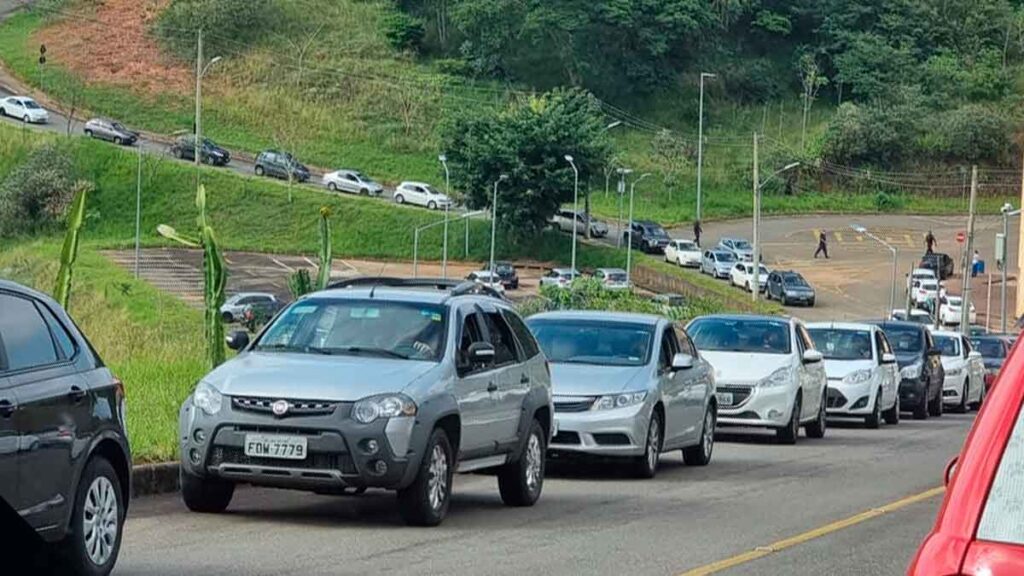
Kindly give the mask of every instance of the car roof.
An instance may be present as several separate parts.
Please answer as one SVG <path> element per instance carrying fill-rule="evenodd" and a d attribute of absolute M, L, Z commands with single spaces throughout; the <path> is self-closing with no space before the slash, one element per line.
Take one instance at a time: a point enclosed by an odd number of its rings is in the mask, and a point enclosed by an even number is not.
<path fill-rule="evenodd" d="M 841 330 L 850 330 L 871 331 L 878 330 L 879 326 L 870 323 L 848 322 L 814 322 L 806 324 L 807 329 L 821 328 Z"/>
<path fill-rule="evenodd" d="M 432 185 L 423 182 L 415 181 L 403 181 L 399 186 L 413 186 L 428 187 L 432 187 Z"/>
<path fill-rule="evenodd" d="M 560 274 L 570 274 L 574 271 L 570 268 L 552 268 L 551 270 Z"/>
<path fill-rule="evenodd" d="M 619 268 L 598 268 L 597 271 L 601 271 L 607 273 L 626 273 L 625 269 Z"/>
<path fill-rule="evenodd" d="M 530 319 L 545 320 L 598 320 L 602 321 L 641 324 L 655 326 L 662 322 L 668 322 L 668 320 L 660 316 L 649 314 L 622 312 L 596 311 L 564 311 L 544 312 L 531 316 Z"/>
<path fill-rule="evenodd" d="M 7 291 L 21 294 L 45 301 L 52 304 L 57 304 L 50 296 L 26 286 L 9 280 L 0 279 L 0 289 Z"/>
<path fill-rule="evenodd" d="M 933 337 L 934 336 L 949 337 L 959 339 L 961 333 L 955 331 L 945 330 L 932 330 Z"/>
<path fill-rule="evenodd" d="M 781 321 L 791 323 L 796 319 L 789 316 L 784 316 L 748 314 L 713 314 L 697 317 L 693 321 L 704 319 L 733 320 L 753 320 L 776 321 Z"/>
<path fill-rule="evenodd" d="M 921 331 L 925 331 L 928 329 L 925 325 L 914 322 L 910 322 L 901 320 L 865 320 L 864 323 L 876 325 L 884 330 L 889 327 L 898 328 L 913 328 Z"/>
<path fill-rule="evenodd" d="M 914 268 L 911 273 L 913 275 L 922 275 L 935 276 L 935 271 L 930 268 Z"/>
<path fill-rule="evenodd" d="M 362 300 L 372 299 L 374 300 L 429 304 L 442 304 L 451 296 L 448 291 L 440 290 L 425 290 L 421 288 L 409 288 L 382 286 L 357 286 L 359 287 L 331 288 L 306 295 L 302 300 L 325 300 L 329 299 Z M 501 302 L 493 298 L 487 298 L 488 302 Z"/>
<path fill-rule="evenodd" d="M 276 298 L 275 294 L 264 292 L 251 292 L 245 291 L 247 292 L 239 292 L 231 296 L 234 297 L 240 297 L 238 298 L 245 297 L 258 296 L 271 297 Z"/>

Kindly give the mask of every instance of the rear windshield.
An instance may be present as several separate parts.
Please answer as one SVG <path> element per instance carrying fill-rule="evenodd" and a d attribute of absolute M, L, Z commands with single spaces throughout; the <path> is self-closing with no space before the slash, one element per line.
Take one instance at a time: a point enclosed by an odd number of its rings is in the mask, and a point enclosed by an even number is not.
<path fill-rule="evenodd" d="M 554 363 L 587 364 L 614 366 L 640 366 L 647 363 L 653 338 L 653 327 L 647 325 L 593 320 L 550 320 L 541 319 L 526 321 L 549 361 Z"/>
<path fill-rule="evenodd" d="M 772 354 L 789 354 L 791 349 L 789 322 L 756 318 L 722 318 L 706 317 L 694 321 L 687 329 L 698 349 L 704 351 L 721 351 Z"/>
<path fill-rule="evenodd" d="M 607 274 L 607 279 L 614 282 L 626 282 L 626 276 L 625 272 L 612 272 Z"/>
<path fill-rule="evenodd" d="M 1022 510 L 1024 510 L 1024 411 L 1021 411 L 1009 439 L 991 488 L 978 528 L 977 537 L 982 540 L 1024 545 L 1024 521 L 1022 521 Z"/>
<path fill-rule="evenodd" d="M 714 253 L 716 257 L 719 262 L 731 262 L 735 261 L 735 256 L 731 253 L 721 252 Z"/>
<path fill-rule="evenodd" d="M 690 242 L 678 242 L 678 250 L 689 251 L 693 251 L 698 249 L 694 243 Z"/>
<path fill-rule="evenodd" d="M 825 359 L 846 361 L 861 360 L 872 360 L 871 334 L 867 331 L 858 330 L 816 328 L 809 328 L 809 332 L 817 350 L 821 351 Z"/>
<path fill-rule="evenodd" d="M 983 339 L 975 338 L 971 340 L 972 347 L 986 358 L 1005 358 L 1005 351 L 1002 345 L 999 341 L 992 339 Z"/>
<path fill-rule="evenodd" d="M 900 354 L 918 353 L 922 351 L 923 345 L 922 333 L 920 329 L 916 328 L 897 326 L 887 326 L 883 329 L 895 353 Z"/>
<path fill-rule="evenodd" d="M 788 285 L 792 286 L 805 287 L 809 285 L 806 282 L 803 277 L 797 274 L 788 274 L 783 276 L 784 282 Z"/>
<path fill-rule="evenodd" d="M 960 353 L 960 343 L 958 338 L 938 335 L 940 336 L 934 336 L 936 347 L 939 348 L 943 357 L 959 357 Z"/>

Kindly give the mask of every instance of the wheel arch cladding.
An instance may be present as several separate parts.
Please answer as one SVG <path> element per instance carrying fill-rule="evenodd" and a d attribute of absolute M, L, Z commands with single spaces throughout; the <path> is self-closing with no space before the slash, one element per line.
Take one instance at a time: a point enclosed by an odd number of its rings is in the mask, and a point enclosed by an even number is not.
<path fill-rule="evenodd" d="M 434 428 L 441 428 L 445 432 L 454 453 L 458 455 L 461 438 L 461 419 L 458 413 L 453 412 L 443 416 L 436 421 Z"/>
<path fill-rule="evenodd" d="M 543 388 L 535 388 L 527 395 L 520 412 L 520 420 L 518 426 L 518 445 L 516 451 L 509 456 L 509 462 L 517 462 L 525 450 L 530 428 L 535 419 L 539 421 L 545 433 L 545 443 L 549 442 L 552 423 L 552 415 L 550 411 L 549 396 Z"/>

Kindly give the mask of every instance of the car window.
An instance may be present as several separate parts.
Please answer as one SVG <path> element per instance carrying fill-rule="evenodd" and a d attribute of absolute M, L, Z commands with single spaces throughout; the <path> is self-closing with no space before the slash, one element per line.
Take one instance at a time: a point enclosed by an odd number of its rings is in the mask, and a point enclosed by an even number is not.
<path fill-rule="evenodd" d="M 679 347 L 680 352 L 696 358 L 697 354 L 696 349 L 687 333 L 683 327 L 678 325 L 674 325 L 673 328 Z"/>
<path fill-rule="evenodd" d="M 503 310 L 504 317 L 514 333 L 518 341 L 526 359 L 531 359 L 539 354 L 539 347 L 533 335 L 519 316 L 513 312 L 508 310 Z"/>
<path fill-rule="evenodd" d="M 790 354 L 792 348 L 789 322 L 782 320 L 752 317 L 705 317 L 695 320 L 686 328 L 698 350 L 706 351 L 716 351 L 773 354 Z"/>
<path fill-rule="evenodd" d="M 921 352 L 923 347 L 928 344 L 922 339 L 922 332 L 919 328 L 894 325 L 886 325 L 884 330 L 890 343 L 897 353 L 906 354 Z"/>
<path fill-rule="evenodd" d="M 529 319 L 527 323 L 548 359 L 551 363 L 586 364 L 604 366 L 641 366 L 647 364 L 654 339 L 653 328 L 649 325 L 588 319 L 559 320 L 558 319 Z"/>
<path fill-rule="evenodd" d="M 857 330 L 837 328 L 811 328 L 809 332 L 816 349 L 821 351 L 825 359 L 844 361 L 872 360 L 872 342 L 868 330 Z"/>
<path fill-rule="evenodd" d="M 982 540 L 1024 545 L 1024 524 L 1021 520 L 1024 507 L 1024 410 L 1021 410 L 1008 441 L 986 501 L 978 528 L 977 537 Z"/>
<path fill-rule="evenodd" d="M 1005 355 L 1005 350 L 1001 342 L 995 339 L 986 339 L 976 338 L 971 340 L 974 348 L 978 349 L 983 356 L 987 358 L 1003 358 Z"/>
<path fill-rule="evenodd" d="M 16 296 L 0 294 L 0 341 L 4 347 L 7 361 L 6 370 L 21 370 L 44 366 L 58 362 L 58 358 L 53 338 L 43 318 L 32 301 Z"/>
<path fill-rule="evenodd" d="M 660 350 L 659 361 L 659 368 L 663 370 L 668 369 L 671 365 L 673 357 L 679 350 L 679 345 L 675 335 L 674 331 L 670 329 L 666 329 L 663 334 Z"/>
<path fill-rule="evenodd" d="M 58 351 L 63 359 L 70 359 L 74 357 L 76 353 L 76 346 L 73 339 L 68 332 L 66 328 L 45 305 L 40 305 L 39 307 L 58 347 Z"/>
<path fill-rule="evenodd" d="M 517 357 L 514 338 L 509 327 L 499 313 L 495 312 L 488 312 L 483 315 L 489 333 L 490 341 L 495 349 L 495 358 L 494 362 L 496 366 L 501 366 L 517 362 Z"/>
<path fill-rule="evenodd" d="M 470 314 L 464 319 L 459 338 L 459 347 L 457 353 L 457 364 L 461 370 L 469 367 L 468 354 L 471 344 L 484 341 L 478 321 L 478 314 L 474 312 Z"/>

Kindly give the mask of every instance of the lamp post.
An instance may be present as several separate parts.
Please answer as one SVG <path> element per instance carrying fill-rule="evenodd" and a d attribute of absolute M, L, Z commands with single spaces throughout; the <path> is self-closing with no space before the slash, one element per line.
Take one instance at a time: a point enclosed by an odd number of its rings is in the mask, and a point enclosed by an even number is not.
<path fill-rule="evenodd" d="M 448 240 L 448 228 L 449 212 L 451 203 L 450 176 L 446 155 L 441 153 L 438 158 L 444 169 L 445 175 L 446 188 L 445 192 L 449 200 L 445 205 L 445 212 L 443 236 L 442 265 L 442 278 L 447 279 Z"/>
<path fill-rule="evenodd" d="M 202 79 L 212 65 L 218 62 L 222 59 L 220 56 L 214 57 L 203 66 L 202 37 L 202 30 L 200 29 L 197 35 L 196 87 L 195 104 L 195 126 L 194 159 L 197 169 L 201 163 L 202 137 L 201 110 L 202 99 L 201 86 Z"/>
<path fill-rule="evenodd" d="M 703 147 L 704 93 L 704 82 L 705 78 L 715 78 L 716 74 L 701 72 L 700 77 L 699 118 L 698 153 L 697 180 L 697 197 L 696 218 L 697 222 L 702 220 L 702 167 Z"/>
<path fill-rule="evenodd" d="M 571 166 L 574 172 L 574 192 L 573 215 L 572 243 L 571 252 L 571 266 L 573 277 L 575 280 L 576 268 L 576 253 L 578 217 L 578 203 L 579 181 L 579 172 L 572 156 L 567 154 L 563 157 Z M 589 222 L 586 224 L 589 226 Z"/>
<path fill-rule="evenodd" d="M 898 249 L 877 236 L 873 234 L 864 227 L 856 224 L 851 224 L 849 227 L 859 234 L 865 235 L 886 247 L 892 252 L 893 258 L 891 274 L 891 282 L 889 308 L 882 318 L 888 318 L 895 309 L 895 301 L 897 278 L 898 256 Z M 907 320 L 910 320 L 908 315 Z"/>
<path fill-rule="evenodd" d="M 446 224 L 446 220 L 442 220 L 417 227 L 414 231 L 414 250 L 413 273 L 413 277 L 418 277 L 418 258 L 419 236 L 421 232 L 439 225 Z M 483 211 L 475 211 L 462 214 L 458 219 L 464 219 L 468 222 L 470 218 L 486 213 Z"/>
<path fill-rule="evenodd" d="M 617 248 L 621 248 L 622 237 L 623 205 L 623 201 L 625 194 L 625 177 L 633 172 L 633 169 L 623 168 L 619 168 L 617 172 L 619 176 L 618 193 L 618 209 L 617 232 L 617 240 L 616 244 Z"/>
<path fill-rule="evenodd" d="M 754 239 L 753 270 L 751 282 L 752 298 L 755 303 L 759 299 L 760 285 L 760 271 L 761 263 L 760 238 L 761 198 L 763 187 L 774 178 L 799 166 L 801 162 L 793 162 L 776 171 L 763 180 L 758 181 L 757 141 L 755 135 L 754 150 L 754 176 L 755 180 L 753 225 Z"/>
<path fill-rule="evenodd" d="M 643 173 L 633 181 L 630 187 L 629 216 L 629 221 L 627 230 L 628 238 L 627 246 L 626 283 L 630 286 L 631 278 L 631 264 L 633 212 L 634 202 L 634 195 L 636 184 L 651 175 L 650 173 Z"/>
<path fill-rule="evenodd" d="M 498 186 L 500 182 L 508 180 L 509 176 L 506 174 L 501 174 L 494 184 L 494 189 L 492 201 L 492 221 L 491 240 L 490 253 L 489 270 L 493 278 L 495 271 L 495 253 L 496 231 L 497 196 L 498 192 Z"/>
<path fill-rule="evenodd" d="M 1000 300 L 1001 314 L 1000 333 L 1006 333 L 1007 327 L 1007 290 L 1006 286 L 1007 282 L 1008 254 L 1009 241 L 1008 230 L 1008 222 L 1010 217 L 1019 215 L 1022 210 L 1014 210 L 1011 204 L 1007 203 L 1001 209 L 1003 224 L 1003 229 L 1002 233 L 1003 239 L 1000 256 L 1001 266 L 1001 289 Z"/>

